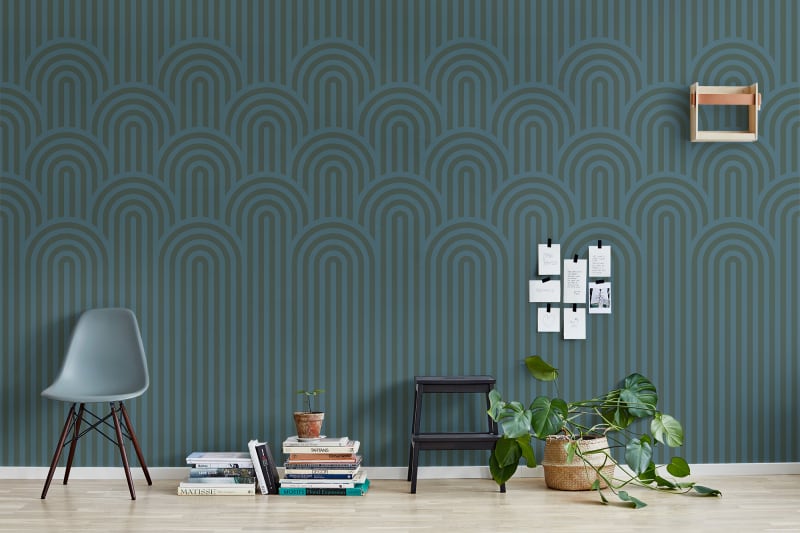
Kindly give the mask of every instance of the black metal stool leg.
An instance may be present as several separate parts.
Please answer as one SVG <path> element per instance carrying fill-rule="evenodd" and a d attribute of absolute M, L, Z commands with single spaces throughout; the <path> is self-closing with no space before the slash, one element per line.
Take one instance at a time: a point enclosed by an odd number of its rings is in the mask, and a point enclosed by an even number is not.
<path fill-rule="evenodd" d="M 132 500 L 136 500 L 135 490 L 133 484 L 130 470 L 125 450 L 123 437 L 119 420 L 113 402 L 111 404 L 111 415 L 113 419 L 118 443 L 128 485 Z"/>
<path fill-rule="evenodd" d="M 46 481 L 41 494 L 41 499 L 45 499 L 50 485 L 52 481 L 61 453 L 63 449 L 70 426 L 72 422 L 75 411 L 75 404 L 72 404 L 69 411 L 57 446 L 53 457 Z"/>

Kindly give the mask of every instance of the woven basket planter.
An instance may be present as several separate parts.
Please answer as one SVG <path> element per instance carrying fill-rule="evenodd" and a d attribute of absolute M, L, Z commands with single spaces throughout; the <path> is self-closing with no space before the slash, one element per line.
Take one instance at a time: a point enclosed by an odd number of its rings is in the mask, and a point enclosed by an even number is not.
<path fill-rule="evenodd" d="M 595 480 L 599 480 L 601 489 L 608 485 L 598 476 L 596 471 L 586 464 L 586 460 L 599 469 L 603 475 L 610 478 L 614 473 L 614 463 L 603 453 L 590 454 L 582 458 L 575 454 L 571 462 L 567 464 L 567 453 L 565 448 L 569 441 L 568 437 L 562 435 L 548 436 L 545 442 L 543 466 L 546 485 L 550 488 L 560 490 L 577 491 L 590 489 Z M 578 448 L 584 455 L 592 451 L 608 449 L 608 440 L 604 437 L 583 438 L 578 443 Z"/>

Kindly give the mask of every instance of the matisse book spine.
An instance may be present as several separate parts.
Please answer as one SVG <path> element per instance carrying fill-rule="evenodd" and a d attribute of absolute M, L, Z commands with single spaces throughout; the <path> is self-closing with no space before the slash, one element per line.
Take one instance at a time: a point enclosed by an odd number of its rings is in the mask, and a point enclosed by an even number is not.
<path fill-rule="evenodd" d="M 244 496 L 255 495 L 255 483 L 248 485 L 232 485 L 228 487 L 205 487 L 201 486 L 195 487 L 191 487 L 179 486 L 177 490 L 177 495 L 182 496 Z"/>

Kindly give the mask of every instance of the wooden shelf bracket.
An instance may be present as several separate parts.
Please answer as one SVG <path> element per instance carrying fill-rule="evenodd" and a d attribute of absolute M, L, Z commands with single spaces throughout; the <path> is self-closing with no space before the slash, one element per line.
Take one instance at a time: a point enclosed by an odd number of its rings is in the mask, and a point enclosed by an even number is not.
<path fill-rule="evenodd" d="M 747 86 L 702 86 L 697 82 L 690 85 L 690 142 L 756 142 L 758 135 L 758 112 L 761 108 L 761 95 L 758 91 L 758 83 Z M 749 107 L 748 129 L 744 131 L 709 131 L 699 130 L 699 105 L 743 105 Z"/>

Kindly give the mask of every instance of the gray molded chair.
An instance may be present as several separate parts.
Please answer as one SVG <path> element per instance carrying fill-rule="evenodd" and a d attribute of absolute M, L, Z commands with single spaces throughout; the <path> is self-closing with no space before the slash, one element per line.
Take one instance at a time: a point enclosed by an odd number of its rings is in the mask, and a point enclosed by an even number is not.
<path fill-rule="evenodd" d="M 89 309 L 81 315 L 75 328 L 59 375 L 53 383 L 40 394 L 46 398 L 67 402 L 71 404 L 49 471 L 41 496 L 45 498 L 63 450 L 70 443 L 70 448 L 63 483 L 67 484 L 78 440 L 94 429 L 119 447 L 131 498 L 136 499 L 123 437 L 131 440 L 148 484 L 153 484 L 123 401 L 141 396 L 150 385 L 146 358 L 136 317 L 131 310 L 122 308 Z M 101 418 L 86 408 L 86 404 L 107 402 L 110 406 L 110 412 Z M 114 428 L 116 439 L 112 439 L 103 431 L 107 428 Z M 94 418 L 85 422 L 90 425 L 82 431 L 81 426 L 87 414 Z M 118 413 L 122 415 L 124 430 L 121 425 Z M 72 439 L 66 438 L 72 429 Z M 113 425 L 107 421 L 113 418 Z"/>

